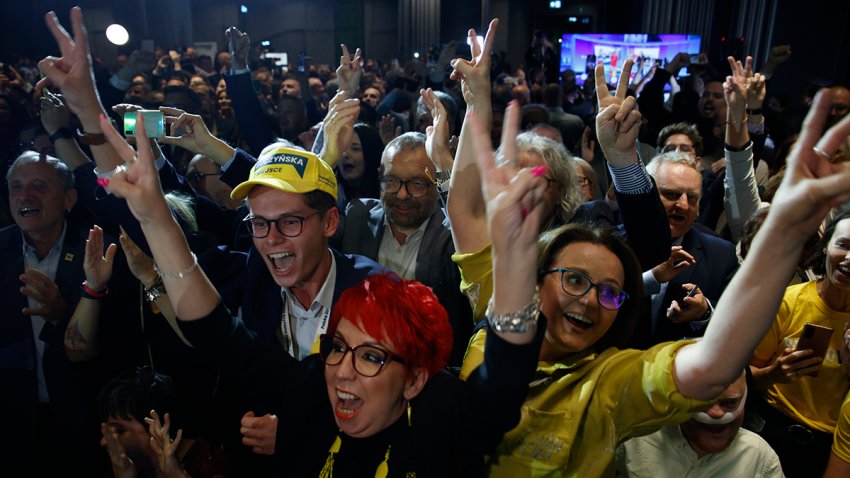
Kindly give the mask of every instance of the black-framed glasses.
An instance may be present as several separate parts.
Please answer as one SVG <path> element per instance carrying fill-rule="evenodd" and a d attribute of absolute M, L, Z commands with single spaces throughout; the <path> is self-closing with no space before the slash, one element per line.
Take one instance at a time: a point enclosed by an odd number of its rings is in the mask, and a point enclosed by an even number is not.
<path fill-rule="evenodd" d="M 249 233 L 252 237 L 260 239 L 268 236 L 271 229 L 270 225 L 274 223 L 278 232 L 282 235 L 290 238 L 299 236 L 303 229 L 304 221 L 325 211 L 327 209 L 320 209 L 306 216 L 302 216 L 291 214 L 286 214 L 281 216 L 276 219 L 267 219 L 260 216 L 254 216 L 250 215 L 244 218 L 243 221 Z"/>
<path fill-rule="evenodd" d="M 380 183 L 380 187 L 383 192 L 397 194 L 403 185 L 406 189 L 407 193 L 412 197 L 421 197 L 426 195 L 434 183 L 426 180 L 417 178 L 404 181 L 401 180 L 392 176 L 383 176 L 379 179 Z"/>
<path fill-rule="evenodd" d="M 565 268 L 557 268 L 545 272 L 545 274 L 557 273 L 561 274 L 560 281 L 562 289 L 568 294 L 577 297 L 581 297 L 588 293 L 591 288 L 597 288 L 597 299 L 600 306 L 609 310 L 618 310 L 628 298 L 628 294 L 618 287 L 608 284 L 595 284 L 587 274 L 576 270 Z"/>
<path fill-rule="evenodd" d="M 186 177 L 189 183 L 193 185 L 199 185 L 203 179 L 207 176 L 220 176 L 222 172 L 212 173 L 203 173 L 195 171 L 196 172 L 188 173 Z"/>
<path fill-rule="evenodd" d="M 404 365 L 405 361 L 392 353 L 380 347 L 369 344 L 362 344 L 352 348 L 340 337 L 323 334 L 320 338 L 320 356 L 324 364 L 334 366 L 340 364 L 348 352 L 352 353 L 354 370 L 359 374 L 365 377 L 373 377 L 380 373 L 386 363 L 394 361 Z"/>

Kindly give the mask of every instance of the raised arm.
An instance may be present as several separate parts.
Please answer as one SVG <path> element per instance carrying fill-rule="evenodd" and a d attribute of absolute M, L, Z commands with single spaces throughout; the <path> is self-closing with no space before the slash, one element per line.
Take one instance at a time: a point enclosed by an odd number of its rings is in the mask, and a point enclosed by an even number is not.
<path fill-rule="evenodd" d="M 332 168 L 336 167 L 344 151 L 348 149 L 353 139 L 353 127 L 359 115 L 360 109 L 360 101 L 356 98 L 346 99 L 347 95 L 346 91 L 340 90 L 330 102 L 328 113 L 322 123 L 322 130 L 319 135 L 323 136 L 321 151 L 318 155 Z"/>
<path fill-rule="evenodd" d="M 727 108 L 727 116 L 724 153 L 727 165 L 724 192 L 724 206 L 727 216 L 727 220 L 735 242 L 739 241 L 744 224 L 756 211 L 760 204 L 755 175 L 753 150 L 748 129 L 747 110 L 753 108 L 761 109 L 761 101 L 764 97 L 764 79 L 762 74 L 752 74 L 752 57 L 747 57 L 745 65 L 728 56 L 733 75 L 727 77 L 723 85 Z M 758 106 L 750 106 L 751 97 L 754 102 L 758 101 Z"/>
<path fill-rule="evenodd" d="M 117 249 L 116 244 L 110 244 L 104 253 L 103 230 L 95 225 L 89 232 L 85 250 L 84 269 L 86 280 L 83 287 L 82 296 L 65 330 L 64 343 L 66 354 L 71 362 L 77 362 L 92 359 L 98 354 L 97 340 L 101 309 L 101 301 L 108 292 L 108 282 L 112 274 L 114 257 Z"/>
<path fill-rule="evenodd" d="M 491 242 L 486 226 L 486 205 L 481 193 L 481 175 L 477 166 L 468 121 L 464 121 L 461 131 L 450 182 L 450 190 L 447 202 L 447 213 L 452 224 L 452 235 L 457 253 L 469 253 L 479 251 Z M 474 112 L 483 131 L 489 132 L 491 125 L 490 72 L 491 53 L 499 20 L 495 19 L 490 22 L 483 48 L 478 48 L 477 33 L 472 29 L 468 30 L 472 53 L 472 60 L 456 59 L 451 63 L 455 70 L 451 75 L 452 79 L 460 79 L 467 106 L 467 113 Z M 479 147 L 485 150 L 483 140 Z M 492 145 L 485 149 L 492 150 Z"/>
<path fill-rule="evenodd" d="M 451 174 L 454 160 L 452 156 L 449 144 L 450 135 L 447 112 L 439 99 L 434 93 L 431 88 L 419 90 L 426 106 L 431 109 L 432 121 L 432 125 L 428 126 L 426 132 L 427 137 L 425 146 L 428 157 L 434 164 L 439 177 L 436 179 L 441 191 L 446 191 L 446 187 L 451 183 L 444 183 L 440 178 L 440 173 L 445 173 Z"/>
<path fill-rule="evenodd" d="M 183 232 L 172 215 L 164 198 L 150 148 L 144 142 L 140 145 L 138 153 L 113 129 L 108 127 L 108 121 L 101 115 L 101 122 L 109 141 L 127 164 L 119 168 L 109 181 L 108 188 L 115 195 L 125 198 L 133 214 L 139 222 L 154 258 L 175 312 L 181 320 L 194 320 L 207 316 L 218 305 L 219 297 L 215 289 L 198 265 L 196 257 L 189 249 Z M 142 138 L 146 135 L 143 118 L 138 114 L 137 135 Z"/>
<path fill-rule="evenodd" d="M 65 162 L 71 171 L 92 161 L 82 150 L 75 140 L 76 132 L 70 129 L 70 112 L 63 102 L 60 95 L 56 95 L 47 90 L 43 90 L 43 95 L 41 99 L 41 107 L 40 118 L 43 126 L 52 139 L 57 156 Z"/>
<path fill-rule="evenodd" d="M 833 164 L 815 153 L 814 147 L 828 152 L 835 151 L 850 133 L 850 116 L 823 133 L 831 101 L 831 92 L 823 90 L 817 95 L 803 126 L 798 140 L 788 157 L 788 168 L 764 224 L 755 238 L 747 259 L 725 290 L 734 292 L 734 298 L 721 298 L 703 339 L 699 342 L 682 348 L 675 358 L 674 377 L 681 394 L 698 399 L 711 399 L 720 394 L 729 383 L 733 382 L 774 320 L 788 280 L 794 271 L 805 242 L 815 232 L 831 206 L 850 201 L 850 163 Z"/>
<path fill-rule="evenodd" d="M 107 115 L 95 88 L 86 32 L 81 9 L 75 6 L 70 13 L 73 35 L 73 39 L 60 24 L 55 13 L 51 11 L 45 15 L 48 28 L 59 46 L 61 53 L 59 58 L 49 56 L 39 61 L 39 68 L 45 76 L 37 85 L 38 90 L 52 85 L 62 91 L 64 102 L 79 119 L 86 137 L 90 143 L 92 154 L 100 172 L 111 171 L 122 163 L 121 157 L 109 142 L 103 142 L 104 126 L 114 132 L 114 126 L 109 122 L 101 124 L 98 117 Z"/>

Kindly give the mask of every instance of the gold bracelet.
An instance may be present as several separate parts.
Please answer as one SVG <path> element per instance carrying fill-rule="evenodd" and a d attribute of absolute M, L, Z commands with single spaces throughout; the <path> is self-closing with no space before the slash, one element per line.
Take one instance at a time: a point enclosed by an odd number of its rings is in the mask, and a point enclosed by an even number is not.
<path fill-rule="evenodd" d="M 159 268 L 155 263 L 154 267 L 158 275 L 163 279 L 176 280 L 181 279 L 187 276 L 193 272 L 199 265 L 195 253 L 191 253 L 193 261 L 192 265 L 182 271 L 173 274 L 169 274 L 162 271 Z"/>

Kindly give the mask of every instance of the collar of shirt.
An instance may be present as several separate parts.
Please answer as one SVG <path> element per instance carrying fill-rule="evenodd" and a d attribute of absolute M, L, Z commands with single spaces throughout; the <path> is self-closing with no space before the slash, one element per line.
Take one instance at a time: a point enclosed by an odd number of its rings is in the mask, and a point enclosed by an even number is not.
<path fill-rule="evenodd" d="M 426 230 L 431 219 L 430 217 L 424 221 L 414 232 L 407 236 L 404 246 L 412 241 L 414 241 L 424 234 L 425 229 Z M 389 234 L 395 241 L 395 237 L 392 235 L 392 231 L 390 223 L 386 214 L 384 214 L 383 220 L 384 234 L 386 235 Z"/>
<path fill-rule="evenodd" d="M 55 277 L 58 267 L 60 256 L 67 230 L 67 221 L 63 226 L 62 233 L 43 259 L 39 259 L 37 255 L 36 248 L 28 244 L 23 232 L 21 231 L 23 248 L 22 248 L 25 264 L 25 268 L 34 268 L 47 275 L 51 280 L 55 280 Z"/>
<path fill-rule="evenodd" d="M 283 300 L 287 302 L 290 314 L 300 319 L 304 320 L 308 319 L 310 315 L 314 316 L 319 314 L 323 307 L 329 308 L 332 306 L 337 270 L 335 258 L 332 252 L 329 249 L 328 252 L 331 256 L 331 266 L 324 282 L 309 308 L 303 307 L 289 288 L 281 288 L 281 295 Z"/>

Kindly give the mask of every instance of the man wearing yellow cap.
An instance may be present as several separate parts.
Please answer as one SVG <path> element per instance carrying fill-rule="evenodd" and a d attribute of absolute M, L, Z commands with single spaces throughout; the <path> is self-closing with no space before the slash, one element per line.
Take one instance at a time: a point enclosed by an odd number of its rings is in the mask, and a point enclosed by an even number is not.
<path fill-rule="evenodd" d="M 346 256 L 328 248 L 328 242 L 339 226 L 339 212 L 336 206 L 337 184 L 332 169 L 313 153 L 280 145 L 272 145 L 264 150 L 250 171 L 248 179 L 234 187 L 232 198 L 246 201 L 250 212 L 243 222 L 253 238 L 254 246 L 248 257 L 246 292 L 242 305 L 242 316 L 246 326 L 261 336 L 278 340 L 295 358 L 302 359 L 314 351 L 319 335 L 325 332 L 332 306 L 345 289 L 357 283 L 370 274 L 384 270 L 378 264 L 362 256 Z M 239 174 L 238 170 L 251 162 L 251 158 L 239 152 L 230 167 L 225 167 L 222 180 L 226 181 Z"/>

